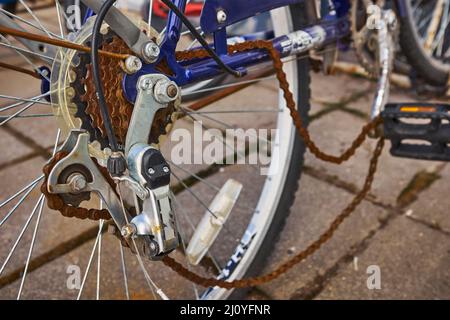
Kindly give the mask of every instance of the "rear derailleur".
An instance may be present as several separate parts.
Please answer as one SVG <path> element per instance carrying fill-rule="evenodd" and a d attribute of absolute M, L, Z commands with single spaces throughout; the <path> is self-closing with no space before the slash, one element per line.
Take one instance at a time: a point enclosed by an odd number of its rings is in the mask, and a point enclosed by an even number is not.
<path fill-rule="evenodd" d="M 115 224 L 131 250 L 150 258 L 157 259 L 173 251 L 179 245 L 179 238 L 173 211 L 169 186 L 171 173 L 170 168 L 160 151 L 147 143 L 155 113 L 177 99 L 179 95 L 179 89 L 176 84 L 163 75 L 157 74 L 142 75 L 137 84 L 137 97 L 126 139 L 124 154 L 127 164 L 127 171 L 121 176 L 113 178 L 115 183 L 110 183 L 110 177 L 105 177 L 96 162 L 89 154 L 90 134 L 83 130 L 72 130 L 61 149 L 67 155 L 56 163 L 49 175 L 47 181 L 47 189 L 50 194 L 58 194 L 63 198 L 82 193 L 91 192 L 96 193 L 106 206 Z M 120 188 L 123 184 L 133 199 L 136 214 L 132 215 L 132 210 L 127 209 L 124 204 Z"/>

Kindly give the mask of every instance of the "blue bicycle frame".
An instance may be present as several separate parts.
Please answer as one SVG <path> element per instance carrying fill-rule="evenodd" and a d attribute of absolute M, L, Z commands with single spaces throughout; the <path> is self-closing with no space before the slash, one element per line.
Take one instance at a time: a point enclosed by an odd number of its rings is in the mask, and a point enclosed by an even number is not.
<path fill-rule="evenodd" d="M 305 0 L 206 0 L 204 6 L 201 17 L 201 24 L 202 30 L 213 35 L 214 42 L 212 46 L 226 65 L 245 74 L 248 67 L 269 61 L 267 52 L 260 50 L 252 50 L 231 55 L 227 55 L 227 38 L 226 27 L 242 20 L 273 9 L 303 2 Z M 157 72 L 154 66 L 164 60 L 175 74 L 170 78 L 181 86 L 192 83 L 213 78 L 219 75 L 223 72 L 211 58 L 180 63 L 175 60 L 175 50 L 180 38 L 182 23 L 175 13 L 169 11 L 165 37 L 161 45 L 161 53 L 157 62 L 153 64 L 145 64 L 140 71 L 132 75 L 126 75 L 123 80 L 123 86 L 126 98 L 132 103 L 136 97 L 136 83 L 141 75 Z M 334 9 L 321 20 L 319 24 L 303 29 L 304 35 L 308 35 L 310 39 L 320 36 L 320 46 L 336 42 L 343 37 L 349 34 L 350 26 L 347 16 L 348 11 L 350 7 L 349 0 L 333 0 Z M 300 43 L 293 43 L 288 36 L 284 35 L 271 40 L 282 57 L 298 53 Z M 228 16 L 225 23 L 217 23 L 217 10 L 224 10 Z M 182 13 L 185 8 L 187 0 L 172 0 Z M 241 37 L 246 40 L 246 35 Z"/>
<path fill-rule="evenodd" d="M 201 17 L 201 27 L 204 32 L 212 34 L 214 40 L 212 46 L 223 62 L 231 68 L 245 74 L 248 67 L 269 61 L 267 52 L 257 49 L 231 55 L 227 55 L 227 38 L 226 27 L 262 12 L 290 5 L 301 3 L 307 0 L 205 0 L 204 6 Z M 137 93 L 136 84 L 141 75 L 158 72 L 154 67 L 163 60 L 174 73 L 170 78 L 181 86 L 192 83 L 213 78 L 223 73 L 222 69 L 210 58 L 192 61 L 178 62 L 175 57 L 175 52 L 180 36 L 182 28 L 182 22 L 172 10 L 168 16 L 165 37 L 161 45 L 161 53 L 159 59 L 154 64 L 145 64 L 139 72 L 131 75 L 125 75 L 122 83 L 126 98 L 131 102 L 135 101 Z M 318 23 L 304 29 L 296 34 L 297 39 L 293 40 L 292 36 L 284 35 L 271 40 L 274 46 L 279 52 L 282 57 L 302 53 L 301 47 L 314 39 L 319 39 L 316 45 L 323 46 L 333 43 L 338 43 L 340 39 L 350 34 L 350 24 L 348 20 L 348 15 L 350 8 L 350 0 L 331 0 L 332 10 L 328 11 Z M 185 9 L 187 0 L 172 0 L 182 13 Z M 226 22 L 218 22 L 217 13 L 220 9 L 226 13 Z M 403 11 L 403 5 L 404 0 L 395 0 L 400 15 Z M 312 47 L 305 46 L 305 51 Z M 303 43 L 298 41 L 302 37 Z M 246 40 L 246 35 L 241 37 Z M 328 0 L 323 1 L 328 4 Z"/>

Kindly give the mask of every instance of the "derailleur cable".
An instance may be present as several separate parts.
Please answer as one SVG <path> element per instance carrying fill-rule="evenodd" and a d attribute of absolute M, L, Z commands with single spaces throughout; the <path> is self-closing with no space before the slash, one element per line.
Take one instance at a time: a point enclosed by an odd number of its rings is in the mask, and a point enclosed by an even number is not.
<path fill-rule="evenodd" d="M 117 0 L 106 0 L 101 7 L 96 17 L 92 33 L 91 53 L 92 67 L 92 72 L 94 83 L 96 89 L 99 108 L 112 153 L 107 162 L 108 171 L 113 177 L 122 176 L 126 169 L 126 161 L 123 155 L 119 151 L 117 138 L 114 132 L 103 89 L 101 80 L 99 64 L 99 54 L 98 52 L 100 44 L 100 30 L 105 17 L 109 10 Z"/>

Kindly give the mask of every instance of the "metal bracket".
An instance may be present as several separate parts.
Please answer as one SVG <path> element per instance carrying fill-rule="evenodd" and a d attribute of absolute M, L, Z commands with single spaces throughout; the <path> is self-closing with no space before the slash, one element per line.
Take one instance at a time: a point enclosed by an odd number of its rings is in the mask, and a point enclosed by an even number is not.
<path fill-rule="evenodd" d="M 64 184 L 58 183 L 58 178 L 64 170 L 70 166 L 79 165 L 88 169 L 92 177 L 92 181 L 88 181 L 82 191 L 89 191 L 97 193 L 102 199 L 106 205 L 116 225 L 121 228 L 127 224 L 126 221 L 132 220 L 130 215 L 123 210 L 120 200 L 116 193 L 103 176 L 97 166 L 91 158 L 88 150 L 89 134 L 82 130 L 72 130 L 69 135 L 61 150 L 69 153 L 66 157 L 62 159 L 55 165 L 50 174 L 48 180 L 48 189 L 50 193 L 67 193 L 72 187 L 68 184 Z"/>
<path fill-rule="evenodd" d="M 166 108 L 168 104 L 178 98 L 179 92 L 177 85 L 165 76 L 160 74 L 148 74 L 140 77 L 137 83 L 137 90 L 138 94 L 135 103 L 126 139 L 125 148 L 125 156 L 127 156 L 132 146 L 138 143 L 147 143 L 154 117 L 156 113 L 159 109 Z"/>

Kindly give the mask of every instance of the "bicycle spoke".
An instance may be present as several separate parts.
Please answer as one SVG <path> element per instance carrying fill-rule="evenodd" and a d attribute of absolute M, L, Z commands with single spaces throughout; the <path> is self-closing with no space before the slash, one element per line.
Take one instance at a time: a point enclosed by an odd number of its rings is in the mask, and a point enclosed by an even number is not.
<path fill-rule="evenodd" d="M 25 200 L 32 191 L 37 185 L 40 179 L 44 178 L 43 177 L 43 175 L 39 180 L 33 183 L 28 189 L 27 191 L 14 206 L 5 216 L 0 222 L 0 227 L 4 224 L 15 211 Z"/>
<path fill-rule="evenodd" d="M 185 169 L 169 160 L 167 160 L 170 164 L 176 167 L 182 171 L 192 176 L 199 181 L 202 182 L 207 185 L 213 189 L 217 190 L 215 191 L 220 191 L 220 188 L 217 186 L 200 177 L 194 173 L 190 171 Z"/>
<path fill-rule="evenodd" d="M 55 0 L 55 6 L 57 14 L 59 29 L 60 29 L 61 37 L 59 38 L 64 39 L 65 39 L 65 34 L 64 29 L 62 23 L 61 14 L 61 9 L 63 9 L 60 4 L 59 1 L 60 0 Z M 64 10 L 62 10 L 63 14 L 64 12 Z"/>
<path fill-rule="evenodd" d="M 149 1 L 148 18 L 148 26 L 151 27 L 152 18 L 153 10 L 153 0 L 151 0 Z"/>
<path fill-rule="evenodd" d="M 0 108 L 0 112 L 3 112 L 13 108 L 17 107 L 26 103 L 27 101 L 29 99 L 31 103 L 32 102 L 36 102 L 36 104 L 43 104 L 47 104 L 46 101 L 41 101 L 39 100 L 43 98 L 44 98 L 49 95 L 50 95 L 50 91 L 46 93 L 42 94 L 32 98 L 25 99 L 26 101 L 24 101 L 7 106 Z"/>
<path fill-rule="evenodd" d="M 42 200 L 39 209 L 38 215 L 35 226 L 31 242 L 30 247 L 26 261 L 25 267 L 22 278 L 19 290 L 17 297 L 17 300 L 20 300 L 21 293 L 22 293 L 25 280 L 27 275 L 28 269 L 32 254 L 40 222 L 43 210 L 43 207 L 46 199 L 42 197 Z M 53 149 L 53 156 L 55 155 L 61 132 L 59 128 L 56 135 L 54 146 Z"/>
<path fill-rule="evenodd" d="M 8 255 L 1 268 L 0 269 L 0 275 L 2 274 L 11 257 L 15 251 L 19 243 L 28 227 L 37 210 L 40 203 L 44 197 L 44 196 L 45 195 L 41 194 L 31 213 L 21 231 L 12 248 L 8 254 Z"/>
<path fill-rule="evenodd" d="M 41 175 L 35 179 L 27 185 L 18 191 L 7 199 L 0 203 L 0 208 L 7 204 L 32 186 L 34 185 L 42 179 L 43 179 L 44 175 Z"/>
<path fill-rule="evenodd" d="M 0 8 L 0 12 L 1 12 L 7 15 L 12 18 L 16 19 L 21 22 L 30 26 L 36 29 L 45 32 L 40 27 L 29 21 L 23 18 L 8 11 L 2 8 Z M 59 37 L 57 38 L 64 39 L 52 32 L 50 33 L 55 37 Z"/>
<path fill-rule="evenodd" d="M 37 234 L 39 227 L 45 201 L 46 200 L 43 196 L 41 202 L 40 200 L 40 205 L 36 222 L 34 231 L 33 232 L 32 238 L 28 254 L 25 265 L 25 267 L 21 281 L 17 297 L 17 300 L 20 300 L 28 270 L 29 263 L 30 261 L 34 246 Z"/>
<path fill-rule="evenodd" d="M 181 170 L 193 177 L 198 181 L 199 181 L 207 185 L 218 192 L 222 189 L 211 183 L 205 179 L 201 177 L 197 174 L 182 167 L 178 165 L 167 159 L 166 159 L 168 162 Z M 255 208 L 240 202 L 236 202 L 236 205 L 242 208 L 250 209 L 250 210 L 254 212 L 255 210 Z"/>
<path fill-rule="evenodd" d="M 245 153 L 243 153 L 239 150 L 235 150 L 234 146 L 229 144 L 223 137 L 224 136 L 214 134 L 215 137 L 222 142 L 223 145 L 238 156 L 238 160 L 245 159 L 246 157 Z M 236 129 L 234 127 L 223 122 L 206 115 L 200 114 L 198 115 L 205 118 L 206 118 L 220 124 L 225 126 L 230 129 Z M 207 127 L 202 123 L 195 118 L 194 118 L 192 114 L 188 114 L 187 116 L 192 119 L 194 123 L 196 122 L 201 123 L 202 128 L 205 130 L 211 129 Z M 261 138 L 253 135 L 249 135 L 249 136 L 267 142 L 265 143 L 269 143 L 268 139 Z M 255 170 L 259 170 L 258 166 L 254 164 L 250 164 L 249 166 Z M 184 111 L 183 107 L 181 109 Z M 214 128 L 217 129 L 219 128 Z"/>
<path fill-rule="evenodd" d="M 189 115 L 194 121 L 198 121 L 197 119 L 193 117 L 193 115 L 197 115 L 201 117 L 212 121 L 223 126 L 228 129 L 237 129 L 236 127 L 229 124 L 221 120 L 219 120 L 206 114 L 201 112 L 199 114 L 198 112 L 193 110 L 187 109 L 189 113 Z M 252 137 L 263 141 L 267 143 L 268 143 L 272 142 L 264 138 L 253 135 L 249 135 L 249 137 Z M 222 138 L 222 142 L 223 140 L 225 145 L 226 144 L 225 140 L 221 137 L 218 138 Z M 274 111 L 277 112 L 281 112 L 281 110 L 277 110 L 279 111 Z M 183 107 L 183 111 L 185 111 Z"/>
<path fill-rule="evenodd" d="M 254 108 L 256 109 L 242 110 L 227 110 L 197 111 L 191 111 L 185 112 L 188 114 L 224 114 L 253 113 L 278 113 L 282 112 L 280 110 L 268 109 L 258 109 Z"/>
<path fill-rule="evenodd" d="M 1 204 L 0 203 L 0 208 L 7 204 L 8 203 L 13 199 L 26 190 L 28 190 L 27 191 L 18 202 L 8 213 L 2 220 L 0 223 L 0 227 L 5 223 L 14 212 L 23 202 L 30 193 L 39 182 L 40 180 L 44 178 L 44 175 L 41 175 L 41 176 L 32 181 L 32 182 L 23 188 L 14 195 L 12 196 Z M 60 137 L 61 131 L 62 130 L 58 129 L 55 140 L 55 143 L 53 148 L 53 152 L 52 156 L 54 156 L 56 152 L 58 143 Z"/>
<path fill-rule="evenodd" d="M 175 204 L 178 211 L 182 213 L 182 215 L 184 218 L 188 223 L 193 233 L 196 229 L 195 226 L 190 217 L 180 204 L 176 198 L 172 193 L 172 200 L 173 198 Z M 217 273 L 220 273 L 222 269 L 217 261 L 217 259 L 213 256 L 209 250 L 208 250 L 206 254 L 213 263 L 216 268 Z"/>
<path fill-rule="evenodd" d="M 35 102 L 34 102 L 27 104 L 27 105 L 15 113 L 11 115 L 1 122 L 0 123 L 0 127 L 7 123 L 12 119 L 16 117 L 27 110 L 31 107 L 37 103 Z"/>
<path fill-rule="evenodd" d="M 192 33 L 191 32 L 190 30 L 189 30 L 187 30 L 182 32 L 181 31 L 180 36 L 184 36 Z M 201 30 L 201 26 L 197 26 L 199 27 L 195 27 L 195 29 L 198 30 L 196 31 Z M 162 30 L 165 31 L 165 29 Z"/>
<path fill-rule="evenodd" d="M 99 228 L 96 239 L 95 240 L 88 262 L 88 264 L 85 271 L 81 285 L 78 293 L 77 300 L 80 300 L 85 283 L 90 270 L 90 269 L 94 255 L 101 236 L 104 220 L 100 220 L 99 223 Z"/>
<path fill-rule="evenodd" d="M 196 39 L 194 39 L 186 49 L 189 50 L 193 48 L 193 46 L 199 41 Z M 200 32 L 200 36 L 202 36 L 203 37 L 205 33 L 202 31 Z"/>
<path fill-rule="evenodd" d="M 42 72 L 29 58 L 25 56 L 22 52 L 39 57 L 45 59 L 46 59 L 52 62 L 54 61 L 54 58 L 38 53 L 22 48 L 12 45 L 10 41 L 0 34 L 0 38 L 7 42 L 6 43 L 0 41 L 0 45 L 6 47 L 10 48 L 16 51 L 26 62 L 32 66 L 34 70 L 43 76 L 46 80 L 51 81 L 46 76 L 42 74 Z"/>
<path fill-rule="evenodd" d="M 3 99 L 13 100 L 25 102 L 31 102 L 48 105 L 51 105 L 51 103 L 47 101 L 39 101 L 39 102 L 32 98 L 30 99 L 26 98 L 22 98 L 13 96 L 5 95 L 0 94 L 0 98 Z"/>
<path fill-rule="evenodd" d="M 441 24 L 439 30 L 439 31 L 431 47 L 431 52 L 437 51 L 436 54 L 438 57 L 442 57 L 443 44 L 445 40 L 444 36 L 445 36 L 447 29 L 450 24 L 449 18 L 450 4 L 450 3 L 446 1 L 444 11 L 444 15 L 441 20 Z"/>
<path fill-rule="evenodd" d="M 38 24 L 41 28 L 41 30 L 45 32 L 50 38 L 54 38 L 53 37 L 49 31 L 44 26 L 39 19 L 29 7 L 24 1 L 25 0 L 19 0 L 19 1 L 26 10 L 33 18 Z"/>
<path fill-rule="evenodd" d="M 97 253 L 97 270 L 96 289 L 96 300 L 100 300 L 100 287 L 101 263 L 101 258 L 102 238 L 102 232 L 100 232 L 99 237 L 98 248 Z M 99 225 L 100 230 L 101 228 L 100 224 L 103 225 L 104 221 L 105 220 L 101 219 L 100 218 Z M 103 206 L 100 206 L 100 210 L 102 207 Z"/>
<path fill-rule="evenodd" d="M 53 113 L 49 113 L 47 114 L 33 114 L 21 115 L 13 116 L 13 118 L 19 119 L 36 118 L 43 118 L 54 117 L 54 115 Z M 0 116 L 0 121 L 2 121 L 8 118 L 9 117 L 11 117 L 11 115 L 8 115 L 4 116 Z"/>
<path fill-rule="evenodd" d="M 130 300 L 129 290 L 128 285 L 128 281 L 126 264 L 125 260 L 123 247 L 121 242 L 119 239 L 118 243 L 119 243 L 121 262 L 122 272 L 124 280 L 124 287 L 127 300 Z"/>
<path fill-rule="evenodd" d="M 248 84 L 255 83 L 262 81 L 264 81 L 276 79 L 276 78 L 275 74 L 270 76 L 253 79 L 235 82 L 227 84 L 225 84 L 213 87 L 196 90 L 191 92 L 185 93 L 182 92 L 182 95 L 187 96 L 195 94 L 207 92 L 214 91 L 221 89 L 237 86 L 244 84 Z"/>
<path fill-rule="evenodd" d="M 171 171 L 171 174 L 176 178 L 178 182 L 182 184 L 185 189 L 186 190 L 199 202 L 201 206 L 205 208 L 213 217 L 217 219 L 218 218 L 216 214 L 211 211 L 208 205 L 207 205 L 193 192 L 189 186 L 185 184 L 183 180 L 179 178 L 176 174 Z"/>

